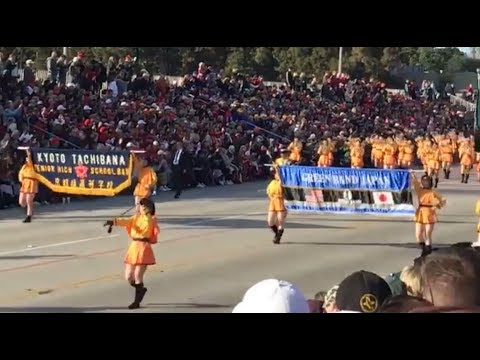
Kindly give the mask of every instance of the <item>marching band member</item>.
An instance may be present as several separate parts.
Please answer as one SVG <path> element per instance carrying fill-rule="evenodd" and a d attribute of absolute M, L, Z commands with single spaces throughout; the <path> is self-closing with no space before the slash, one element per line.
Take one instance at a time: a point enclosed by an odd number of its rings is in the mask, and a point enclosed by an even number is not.
<path fill-rule="evenodd" d="M 284 226 L 287 215 L 287 211 L 284 202 L 283 190 L 280 178 L 278 167 L 275 165 L 272 169 L 274 178 L 271 181 L 267 187 L 266 192 L 270 200 L 269 204 L 268 213 L 267 219 L 268 225 L 272 230 L 275 235 L 273 241 L 274 244 L 279 244 L 283 235 L 284 231 Z"/>
<path fill-rule="evenodd" d="M 450 169 L 453 162 L 454 147 L 450 138 L 447 138 L 443 135 L 441 135 L 439 143 L 441 155 L 442 167 L 444 174 L 445 179 L 449 179 L 450 173 Z"/>
<path fill-rule="evenodd" d="M 38 181 L 36 178 L 36 173 L 29 152 L 27 152 L 27 157 L 25 163 L 19 172 L 18 177 L 21 187 L 19 197 L 19 204 L 22 208 L 26 208 L 27 217 L 22 221 L 25 223 L 30 223 L 32 219 L 33 213 L 34 203 L 34 199 L 38 191 Z"/>
<path fill-rule="evenodd" d="M 371 160 L 374 165 L 375 168 L 382 168 L 383 166 L 383 157 L 384 159 L 383 148 L 384 142 L 382 138 L 376 137 L 371 140 L 372 149 L 371 154 Z"/>
<path fill-rule="evenodd" d="M 403 167 L 404 160 L 405 156 L 405 151 L 407 142 L 406 141 L 403 137 L 398 137 L 397 139 L 396 137 L 397 148 L 398 146 L 398 151 L 397 166 L 399 167 Z"/>
<path fill-rule="evenodd" d="M 475 155 L 476 153 L 476 160 L 477 164 L 476 168 L 477 174 L 477 180 L 480 181 L 480 152 L 476 152 Z"/>
<path fill-rule="evenodd" d="M 147 159 L 141 159 L 140 162 L 141 167 L 137 170 L 138 172 L 138 182 L 135 188 L 134 193 L 135 202 L 137 213 L 140 211 L 140 200 L 144 198 L 149 198 L 156 187 L 157 181 L 157 177 L 156 173 L 152 167 Z"/>
<path fill-rule="evenodd" d="M 156 263 L 154 253 L 151 245 L 158 242 L 159 229 L 155 215 L 155 206 L 152 200 L 144 198 L 139 201 L 140 212 L 129 218 L 119 218 L 106 222 L 104 226 L 116 226 L 125 227 L 131 241 L 124 259 L 125 265 L 125 278 L 135 290 L 134 302 L 127 307 L 130 309 L 138 309 L 148 289 L 144 285 L 144 277 L 147 267 Z"/>
<path fill-rule="evenodd" d="M 392 138 L 388 138 L 386 143 L 383 147 L 383 151 L 384 169 L 394 169 L 396 164 L 395 154 L 396 152 L 396 147 L 394 143 Z"/>
<path fill-rule="evenodd" d="M 318 162 L 317 163 L 318 167 L 328 167 L 332 166 L 334 157 L 333 159 L 334 146 L 332 142 L 327 139 L 328 140 L 323 140 L 319 148 L 317 153 L 319 156 Z"/>
<path fill-rule="evenodd" d="M 416 239 L 422 251 L 422 256 L 429 254 L 432 250 L 432 235 L 437 218 L 436 209 L 440 209 L 444 207 L 446 203 L 446 200 L 433 190 L 433 181 L 431 177 L 424 174 L 419 182 L 415 175 L 412 171 L 411 175 L 412 183 L 418 199 L 418 204 L 419 204 L 414 217 L 414 221 L 416 225 L 415 233 Z"/>
<path fill-rule="evenodd" d="M 287 149 L 291 151 L 290 156 L 290 160 L 294 163 L 300 161 L 301 156 L 301 152 L 303 149 L 303 145 L 301 141 L 300 141 L 298 137 L 295 137 L 292 143 L 291 142 Z"/>
<path fill-rule="evenodd" d="M 440 149 L 439 149 L 437 144 L 434 143 L 431 147 L 426 154 L 427 162 L 427 175 L 434 179 L 434 183 L 433 188 L 437 188 L 439 180 L 439 174 L 441 155 Z"/>
<path fill-rule="evenodd" d="M 412 141 L 413 140 L 407 140 L 403 148 L 403 157 L 401 163 L 402 167 L 410 169 L 412 166 L 414 160 L 415 146 Z"/>
<path fill-rule="evenodd" d="M 461 167 L 462 183 L 467 183 L 470 175 L 470 171 L 472 167 L 474 158 L 474 150 L 470 140 L 466 139 L 460 143 L 459 150 L 460 163 Z"/>
<path fill-rule="evenodd" d="M 364 158 L 365 150 L 362 143 L 360 139 L 353 139 L 353 140 L 349 147 L 350 147 L 351 168 L 359 169 L 364 167 Z"/>

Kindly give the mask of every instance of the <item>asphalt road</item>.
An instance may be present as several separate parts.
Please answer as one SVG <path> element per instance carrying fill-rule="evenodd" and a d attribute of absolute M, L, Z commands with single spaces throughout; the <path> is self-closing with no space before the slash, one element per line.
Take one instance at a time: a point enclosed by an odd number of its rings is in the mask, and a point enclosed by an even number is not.
<path fill-rule="evenodd" d="M 144 300 L 143 307 L 135 312 L 230 312 L 251 285 L 266 278 L 276 278 L 294 282 L 309 296 L 333 286 L 351 272 L 362 269 L 373 271 L 382 275 L 401 269 L 419 254 L 414 242 L 414 226 L 410 219 L 363 216 L 290 214 L 282 245 L 274 246 L 271 241 L 272 236 L 265 223 L 267 201 L 264 190 L 266 184 L 261 182 L 222 187 L 188 190 L 180 200 L 173 200 L 173 193 L 161 193 L 156 199 L 161 231 L 160 242 L 154 247 L 158 264 L 147 271 L 145 284 L 149 290 Z M 40 207 L 35 221 L 30 224 L 21 223 L 22 213 L 16 209 L 0 211 L 0 312 L 132 312 L 125 307 L 133 300 L 133 289 L 123 280 L 123 255 L 129 241 L 124 231 L 117 228 L 109 236 L 101 225 L 105 220 L 117 216 L 130 206 L 133 200 L 129 196 Z M 476 219 L 474 208 L 480 184 L 473 177 L 468 185 L 459 183 L 457 171 L 451 180 L 442 180 L 438 190 L 449 199 L 447 208 L 442 210 L 434 238 L 436 245 L 475 240 Z"/>

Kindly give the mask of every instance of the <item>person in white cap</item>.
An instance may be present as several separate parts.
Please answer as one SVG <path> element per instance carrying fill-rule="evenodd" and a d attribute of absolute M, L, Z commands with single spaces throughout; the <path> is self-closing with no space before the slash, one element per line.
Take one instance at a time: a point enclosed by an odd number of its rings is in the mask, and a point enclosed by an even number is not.
<path fill-rule="evenodd" d="M 301 291 L 294 285 L 286 281 L 274 279 L 268 279 L 259 282 L 248 289 L 240 303 L 235 306 L 232 313 L 309 313 L 309 308 L 307 300 Z"/>

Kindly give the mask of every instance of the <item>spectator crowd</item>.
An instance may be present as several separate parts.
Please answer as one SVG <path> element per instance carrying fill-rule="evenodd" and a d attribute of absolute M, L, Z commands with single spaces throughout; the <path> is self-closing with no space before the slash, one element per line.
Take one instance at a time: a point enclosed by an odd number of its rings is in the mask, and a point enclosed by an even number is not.
<path fill-rule="evenodd" d="M 471 247 L 471 243 L 458 243 L 448 247 L 439 249 L 428 255 L 417 258 L 400 272 L 394 273 L 384 278 L 372 272 L 362 270 L 354 272 L 326 292 L 320 290 L 312 299 L 308 299 L 297 286 L 286 281 L 270 279 L 259 282 L 248 289 L 243 298 L 233 309 L 233 313 L 428 313 L 480 313 L 480 248 Z"/>
<path fill-rule="evenodd" d="M 194 187 L 230 185 L 266 177 L 269 172 L 262 164 L 271 163 L 295 136 L 303 142 L 301 165 L 314 165 L 318 146 L 323 139 L 330 138 L 337 142 L 334 166 L 347 166 L 349 159 L 347 141 L 349 137 L 367 137 L 373 134 L 388 136 L 403 134 L 410 138 L 435 133 L 445 133 L 451 130 L 468 134 L 472 130 L 468 121 L 464 121 L 465 109 L 451 103 L 430 84 L 419 86 L 412 82 L 407 83 L 405 95 L 389 93 L 385 84 L 374 80 L 351 79 L 348 75 L 329 72 L 321 79 L 308 77 L 288 71 L 283 86 L 265 85 L 261 76 L 244 74 L 236 69 L 230 75 L 200 62 L 197 70 L 187 75 L 179 83 L 171 82 L 164 76 L 153 76 L 139 66 L 137 59 L 127 56 L 122 59 L 110 58 L 106 64 L 87 58 L 80 52 L 71 60 L 54 52 L 46 61 L 48 78 L 40 81 L 36 77 L 34 61 L 26 60 L 21 79 L 15 55 L 0 57 L 0 208 L 15 206 L 19 187 L 17 175 L 24 154 L 16 150 L 18 146 L 92 149 L 102 151 L 136 148 L 144 148 L 158 173 L 159 183 L 158 191 L 169 191 L 172 187 L 171 164 L 176 142 L 181 141 L 189 154 L 188 185 Z M 42 186 L 37 200 L 44 203 L 62 201 Z"/>

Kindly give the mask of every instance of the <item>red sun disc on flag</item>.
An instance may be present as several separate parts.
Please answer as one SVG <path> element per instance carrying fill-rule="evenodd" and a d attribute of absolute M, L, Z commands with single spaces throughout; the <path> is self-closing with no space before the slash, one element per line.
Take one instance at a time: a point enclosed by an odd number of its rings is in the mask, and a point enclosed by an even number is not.
<path fill-rule="evenodd" d="M 384 194 L 380 194 L 379 196 L 379 200 L 382 202 L 386 202 L 387 200 L 387 196 Z"/>

